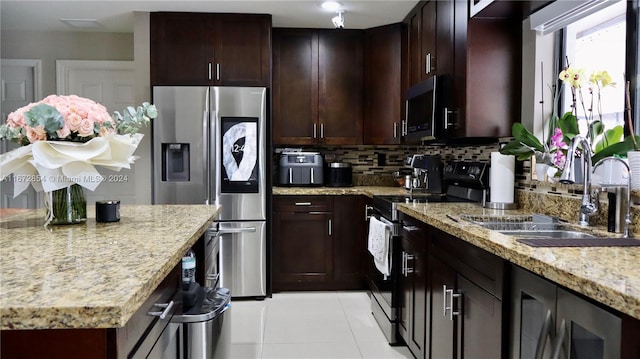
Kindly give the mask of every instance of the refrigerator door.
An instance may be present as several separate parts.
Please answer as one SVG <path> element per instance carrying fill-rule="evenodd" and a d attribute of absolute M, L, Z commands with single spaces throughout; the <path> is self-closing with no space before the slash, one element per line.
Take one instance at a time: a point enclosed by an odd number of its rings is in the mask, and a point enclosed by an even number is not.
<path fill-rule="evenodd" d="M 266 220 L 266 89 L 257 87 L 212 87 L 211 92 L 211 138 L 215 139 L 212 150 L 214 171 L 211 192 L 215 194 L 216 204 L 222 205 L 219 221 L 254 220 Z"/>
<path fill-rule="evenodd" d="M 266 232 L 264 220 L 256 222 L 219 222 L 218 227 L 220 242 L 220 287 L 230 288 L 232 297 L 266 297 Z"/>
<path fill-rule="evenodd" d="M 153 141 L 153 204 L 199 204 L 208 203 L 213 197 L 208 186 L 210 173 L 209 169 L 210 145 L 208 139 L 204 134 L 209 133 L 209 87 L 153 87 L 153 100 L 159 111 L 158 117 L 152 121 Z"/>

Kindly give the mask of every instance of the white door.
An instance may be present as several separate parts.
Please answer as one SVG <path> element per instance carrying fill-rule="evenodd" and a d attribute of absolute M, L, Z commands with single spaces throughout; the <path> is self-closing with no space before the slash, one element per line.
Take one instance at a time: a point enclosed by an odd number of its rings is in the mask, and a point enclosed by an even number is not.
<path fill-rule="evenodd" d="M 32 102 L 37 101 L 41 99 L 41 60 L 34 60 L 0 59 L 1 67 L 1 122 L 4 123 L 9 113 Z M 40 201 L 38 195 L 34 189 L 30 187 L 15 198 L 13 188 L 13 174 L 0 183 L 0 208 L 35 208 L 39 207 Z M 5 141 L 0 141 L 0 153 L 4 153 L 19 147 L 16 143 Z"/>
<path fill-rule="evenodd" d="M 110 113 L 117 111 L 121 113 L 128 106 L 138 106 L 135 102 L 135 78 L 133 61 L 91 61 L 59 60 L 56 63 L 57 93 L 63 95 L 68 95 L 72 94 L 91 99 L 106 106 Z M 97 168 L 105 180 L 93 192 L 88 190 L 85 192 L 88 204 L 92 204 L 99 200 L 111 199 L 120 200 L 122 204 L 136 204 L 135 185 L 135 163 L 131 169 L 123 169 L 117 172 L 102 168 Z M 150 141 L 149 137 L 142 140 Z"/>

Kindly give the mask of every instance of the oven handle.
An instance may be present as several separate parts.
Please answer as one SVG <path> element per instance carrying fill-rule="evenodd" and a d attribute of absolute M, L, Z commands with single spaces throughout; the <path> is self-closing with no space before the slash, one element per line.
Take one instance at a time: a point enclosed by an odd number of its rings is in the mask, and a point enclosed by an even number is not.
<path fill-rule="evenodd" d="M 371 220 L 370 219 L 373 214 L 374 209 L 373 207 L 369 205 L 365 205 L 365 221 Z"/>

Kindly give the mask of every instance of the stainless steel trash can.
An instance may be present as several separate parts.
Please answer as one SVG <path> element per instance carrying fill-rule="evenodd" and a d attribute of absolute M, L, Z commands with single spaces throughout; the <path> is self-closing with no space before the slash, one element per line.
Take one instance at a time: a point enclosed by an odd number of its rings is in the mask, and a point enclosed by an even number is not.
<path fill-rule="evenodd" d="M 229 314 L 231 293 L 228 288 L 218 288 L 200 287 L 195 304 L 189 308 L 183 308 L 175 313 L 172 320 L 173 323 L 183 323 L 183 359 L 220 359 L 229 357 L 230 337 L 230 321 Z"/>

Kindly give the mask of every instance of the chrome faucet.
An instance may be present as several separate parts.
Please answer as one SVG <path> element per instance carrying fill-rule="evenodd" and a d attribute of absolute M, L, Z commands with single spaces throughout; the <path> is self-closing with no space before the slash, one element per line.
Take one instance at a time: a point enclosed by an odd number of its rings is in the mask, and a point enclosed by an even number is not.
<path fill-rule="evenodd" d="M 587 138 L 580 135 L 576 135 L 571 142 L 567 153 L 567 157 L 563 171 L 560 178 L 560 183 L 571 184 L 575 183 L 575 153 L 579 145 L 582 147 L 583 173 L 583 190 L 582 201 L 580 209 L 579 222 L 581 226 L 589 226 L 589 217 L 597 212 L 599 207 L 598 195 L 600 191 L 595 191 L 591 194 L 591 182 L 592 164 L 591 160 L 592 154 L 590 141 Z"/>
<path fill-rule="evenodd" d="M 626 186 L 627 186 L 626 191 L 626 207 L 625 220 L 623 232 L 623 237 L 629 237 L 629 226 L 631 222 L 630 213 L 630 208 L 631 200 L 630 202 L 631 178 L 631 173 L 629 165 L 624 161 L 619 158 L 614 157 L 610 156 L 599 160 L 593 167 L 594 172 L 598 166 L 607 161 L 617 161 L 623 164 L 627 170 L 628 174 L 628 180 Z"/>

